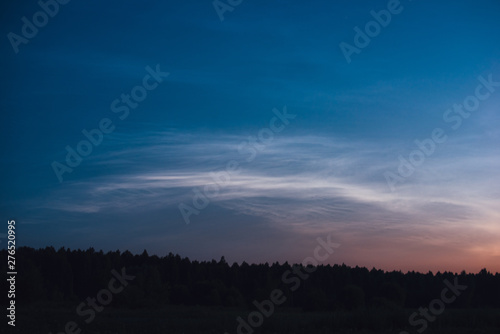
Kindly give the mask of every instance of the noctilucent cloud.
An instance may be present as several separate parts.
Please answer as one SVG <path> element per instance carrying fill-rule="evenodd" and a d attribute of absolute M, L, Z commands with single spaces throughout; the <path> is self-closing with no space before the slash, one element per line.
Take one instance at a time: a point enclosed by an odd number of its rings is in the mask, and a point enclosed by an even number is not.
<path fill-rule="evenodd" d="M 171 252 L 201 260 L 224 257 L 230 262 L 299 262 L 312 255 L 318 237 L 332 236 L 332 241 L 341 244 L 329 261 L 389 270 L 448 271 L 500 271 L 500 33 L 500 2 L 495 0 L 467 1 L 317 1 L 311 4 L 300 1 L 78 1 L 30 1 L 2 3 L 1 90 L 2 163 L 0 169 L 2 187 L 0 212 L 3 220 L 16 219 L 18 244 L 33 247 L 59 247 L 141 251 L 162 255 Z"/>

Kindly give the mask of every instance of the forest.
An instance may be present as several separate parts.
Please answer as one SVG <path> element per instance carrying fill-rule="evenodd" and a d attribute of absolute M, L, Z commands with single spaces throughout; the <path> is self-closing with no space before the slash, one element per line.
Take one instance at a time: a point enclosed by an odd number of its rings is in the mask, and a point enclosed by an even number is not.
<path fill-rule="evenodd" d="M 498 313 L 500 306 L 500 273 L 493 274 L 484 269 L 477 273 L 430 272 L 426 273 L 391 271 L 347 266 L 343 264 L 321 265 L 316 267 L 279 263 L 267 264 L 227 263 L 224 257 L 218 260 L 196 261 L 170 253 L 165 256 L 150 255 L 145 251 L 140 255 L 125 251 L 74 250 L 63 248 L 57 250 L 52 247 L 36 249 L 21 246 L 16 253 L 18 272 L 16 286 L 16 303 L 21 306 L 21 311 L 43 309 L 42 327 L 55 331 L 72 319 L 84 326 L 93 322 L 94 318 L 101 318 L 97 323 L 103 324 L 100 312 L 111 314 L 106 308 L 132 315 L 145 310 L 178 310 L 202 312 L 201 317 L 215 317 L 209 312 L 224 312 L 224 320 L 216 324 L 221 330 L 246 333 L 278 329 L 268 328 L 286 314 L 294 313 L 302 315 L 306 326 L 309 320 L 322 323 L 315 329 L 330 328 L 337 323 L 339 329 L 354 326 L 358 329 L 377 330 L 401 328 L 426 329 L 443 313 L 456 314 L 475 314 L 469 319 L 471 327 L 479 326 L 478 321 L 488 328 L 500 328 Z M 49 308 L 54 312 L 63 306 L 71 311 L 66 320 L 51 315 Z M 182 324 L 169 323 L 164 329 L 178 328 L 181 333 Z M 8 289 L 6 280 L 2 280 L 2 292 Z M 260 312 L 260 318 L 248 315 L 255 311 Z M 335 314 L 342 314 L 344 318 L 335 320 Z M 1 250 L 2 256 L 7 258 L 7 250 Z M 2 271 L 7 272 L 6 264 L 2 262 Z M 474 321 L 479 314 L 486 318 Z M 464 317 L 453 316 L 462 322 Z M 314 317 L 326 317 L 320 321 Z M 380 312 L 376 317 L 372 312 Z"/>

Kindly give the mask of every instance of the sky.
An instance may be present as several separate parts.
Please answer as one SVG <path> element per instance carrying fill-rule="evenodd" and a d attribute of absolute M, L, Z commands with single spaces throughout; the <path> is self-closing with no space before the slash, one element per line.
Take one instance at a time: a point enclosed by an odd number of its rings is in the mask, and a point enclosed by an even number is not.
<path fill-rule="evenodd" d="M 389 270 L 477 272 L 483 268 L 500 273 L 500 184 L 500 33 L 498 0 L 458 1 L 393 0 L 389 1 L 192 1 L 41 1 L 2 2 L 1 19 L 1 117 L 2 148 L 0 217 L 16 221 L 18 246 L 118 250 L 163 255 L 173 252 L 197 261 L 224 258 L 229 262 L 300 262 L 313 255 L 319 237 L 341 244 L 323 264 L 344 264 Z"/>

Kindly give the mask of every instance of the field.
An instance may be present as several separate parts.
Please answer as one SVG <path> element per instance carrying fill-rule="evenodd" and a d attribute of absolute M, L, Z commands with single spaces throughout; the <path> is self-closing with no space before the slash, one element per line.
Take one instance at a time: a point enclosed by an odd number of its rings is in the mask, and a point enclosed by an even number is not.
<path fill-rule="evenodd" d="M 112 334 L 160 333 L 187 334 L 238 333 L 236 320 L 239 316 L 246 320 L 251 310 L 215 307 L 214 308 L 193 306 L 131 309 L 120 309 L 108 307 L 96 315 L 95 319 L 88 324 L 82 320 L 87 319 L 76 314 L 76 304 L 37 303 L 17 310 L 16 329 L 11 333 L 49 333 L 56 334 L 63 333 L 67 323 L 73 321 L 78 325 L 67 333 Z M 243 329 L 239 333 L 275 333 L 279 334 L 344 333 L 399 333 L 404 330 L 410 333 L 417 333 L 421 326 L 411 327 L 407 318 L 416 310 L 391 311 L 372 309 L 367 309 L 350 312 L 341 311 L 333 312 L 303 312 L 297 309 L 278 308 L 269 318 L 265 318 L 263 323 L 259 328 Z M 500 309 L 478 310 L 456 310 L 450 309 L 435 318 L 422 333 L 459 334 L 463 333 L 492 334 L 500 334 Z"/>

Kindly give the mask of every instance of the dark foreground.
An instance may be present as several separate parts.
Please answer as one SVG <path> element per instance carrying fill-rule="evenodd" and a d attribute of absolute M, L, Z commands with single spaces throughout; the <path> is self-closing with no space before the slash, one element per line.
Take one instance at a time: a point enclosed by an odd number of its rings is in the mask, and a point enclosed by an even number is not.
<path fill-rule="evenodd" d="M 490 273 L 486 268 L 477 273 L 424 273 L 377 270 L 336 264 L 315 266 L 283 263 L 263 264 L 228 264 L 223 257 L 218 261 L 194 261 L 170 253 L 165 257 L 149 256 L 145 250 L 141 255 L 118 251 L 106 253 L 92 249 L 84 250 L 55 249 L 51 247 L 40 249 L 21 247 L 15 253 L 19 273 L 14 281 L 0 280 L 0 291 L 12 291 L 11 302 L 15 299 L 16 327 L 4 330 L 7 320 L 5 316 L 0 333 L 59 334 L 110 333 L 170 333 L 174 334 L 207 333 L 303 333 L 307 334 L 320 333 L 436 333 L 500 333 L 500 273 Z M 0 271 L 7 272 L 7 261 L 1 261 Z M 0 250 L 0 257 L 7 259 L 7 250 Z"/>
<path fill-rule="evenodd" d="M 51 333 L 56 334 L 65 333 L 65 326 L 73 320 L 77 325 L 66 333 L 81 334 L 86 333 L 108 333 L 133 334 L 146 333 L 150 334 L 161 333 L 183 334 L 198 333 L 238 333 L 236 320 L 239 316 L 246 320 L 251 310 L 219 307 L 173 306 L 145 309 L 129 309 L 108 307 L 96 314 L 95 319 L 87 324 L 76 313 L 76 305 L 69 303 L 39 303 L 17 309 L 16 329 L 10 328 L 9 333 Z M 267 318 L 259 328 L 243 329 L 239 333 L 302 333 L 306 334 L 319 333 L 399 333 L 404 330 L 410 333 L 418 333 L 422 326 L 411 327 L 408 317 L 417 310 L 412 309 L 393 311 L 377 309 L 367 309 L 354 311 L 318 312 L 303 312 L 297 309 L 279 308 Z M 465 333 L 500 333 L 500 309 L 487 309 L 455 310 L 446 310 L 433 321 L 428 322 L 428 327 L 422 333 L 458 334 Z"/>

